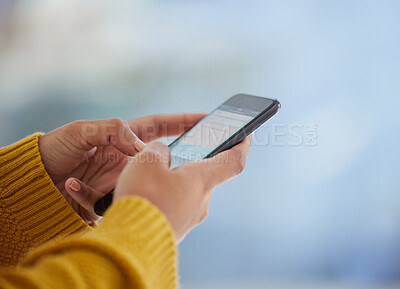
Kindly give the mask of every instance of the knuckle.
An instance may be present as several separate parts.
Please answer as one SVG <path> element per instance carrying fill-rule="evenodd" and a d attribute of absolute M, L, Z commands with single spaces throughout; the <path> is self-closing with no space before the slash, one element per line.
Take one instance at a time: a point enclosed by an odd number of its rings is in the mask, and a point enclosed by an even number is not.
<path fill-rule="evenodd" d="M 74 126 L 78 126 L 83 124 L 86 122 L 83 120 L 76 120 L 72 122 L 69 124 L 72 126 L 76 125 Z"/>
<path fill-rule="evenodd" d="M 238 174 L 242 173 L 245 168 L 246 160 L 246 158 L 244 154 L 240 151 L 234 150 L 235 154 L 235 159 L 234 157 L 235 165 L 235 173 Z"/>
<path fill-rule="evenodd" d="M 119 117 L 115 117 L 117 118 L 113 118 L 112 121 L 113 122 L 115 126 L 120 127 L 125 125 L 126 123 L 127 122 L 123 119 Z"/>
<path fill-rule="evenodd" d="M 242 173 L 246 165 L 246 157 L 242 151 L 238 150 L 232 150 L 230 154 L 230 160 L 228 161 L 232 162 L 232 165 L 234 169 L 235 174 L 239 174 Z"/>
<path fill-rule="evenodd" d="M 84 127 L 87 123 L 87 121 L 81 120 L 76 120 L 72 122 L 67 125 L 66 126 L 67 129 L 70 130 L 78 129 Z"/>
<path fill-rule="evenodd" d="M 87 121 L 81 120 L 77 120 L 68 124 L 63 127 L 64 131 L 65 134 L 73 136 L 82 135 L 82 136 L 88 134 L 91 130 L 90 126 L 88 125 Z"/>

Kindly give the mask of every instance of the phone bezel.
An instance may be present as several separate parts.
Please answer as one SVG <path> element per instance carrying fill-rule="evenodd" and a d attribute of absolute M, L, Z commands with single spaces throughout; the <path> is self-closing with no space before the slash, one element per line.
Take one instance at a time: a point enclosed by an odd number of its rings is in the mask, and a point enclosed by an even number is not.
<path fill-rule="evenodd" d="M 238 97 L 242 97 L 258 99 L 262 98 L 262 99 L 271 101 L 271 104 L 260 112 L 249 122 L 241 128 L 235 133 L 224 141 L 208 154 L 203 158 L 209 158 L 214 156 L 221 152 L 230 148 L 239 143 L 243 140 L 260 126 L 268 120 L 280 110 L 280 104 L 278 100 L 269 98 L 262 97 L 246 94 L 236 94 L 230 98 L 213 110 L 210 114 L 226 103 L 233 98 Z M 191 131 L 197 124 L 170 143 L 169 146 L 170 147 L 175 143 L 180 140 L 183 136 Z M 199 124 L 204 118 L 198 122 Z M 240 107 L 236 106 L 239 108 L 244 108 Z"/>

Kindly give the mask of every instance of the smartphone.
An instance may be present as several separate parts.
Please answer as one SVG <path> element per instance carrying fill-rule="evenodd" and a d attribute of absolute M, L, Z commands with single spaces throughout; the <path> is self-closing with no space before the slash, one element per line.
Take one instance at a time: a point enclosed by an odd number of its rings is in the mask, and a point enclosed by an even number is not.
<path fill-rule="evenodd" d="M 171 143 L 169 146 L 171 153 L 171 168 L 174 168 L 185 163 L 196 160 L 212 157 L 225 150 L 229 149 L 243 140 L 279 111 L 280 105 L 279 100 L 244 94 L 238 94 L 233 96 L 220 105 L 191 128 Z M 106 209 L 112 204 L 113 190 L 95 204 L 95 212 L 99 215 L 103 215 Z"/>

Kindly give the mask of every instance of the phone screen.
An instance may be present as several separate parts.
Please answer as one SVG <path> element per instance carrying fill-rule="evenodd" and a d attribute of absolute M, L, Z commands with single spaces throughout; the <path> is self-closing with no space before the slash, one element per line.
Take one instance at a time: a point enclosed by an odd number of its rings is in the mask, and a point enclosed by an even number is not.
<path fill-rule="evenodd" d="M 220 106 L 205 117 L 192 128 L 170 145 L 171 157 L 171 167 L 175 167 L 181 164 L 194 160 L 199 160 L 206 157 L 217 148 L 222 143 L 232 136 L 245 126 L 273 103 L 270 99 L 250 97 L 242 95 L 241 97 L 233 97 Z"/>

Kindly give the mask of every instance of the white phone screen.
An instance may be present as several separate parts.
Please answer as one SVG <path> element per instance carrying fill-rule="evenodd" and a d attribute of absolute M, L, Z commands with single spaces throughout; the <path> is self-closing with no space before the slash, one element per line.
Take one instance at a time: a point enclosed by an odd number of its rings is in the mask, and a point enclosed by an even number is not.
<path fill-rule="evenodd" d="M 226 105 L 222 105 L 205 117 L 191 129 L 183 135 L 170 146 L 171 154 L 171 168 L 175 167 L 181 164 L 194 160 L 199 160 L 204 158 L 214 150 L 222 143 L 257 116 L 259 112 L 241 108 Z"/>

